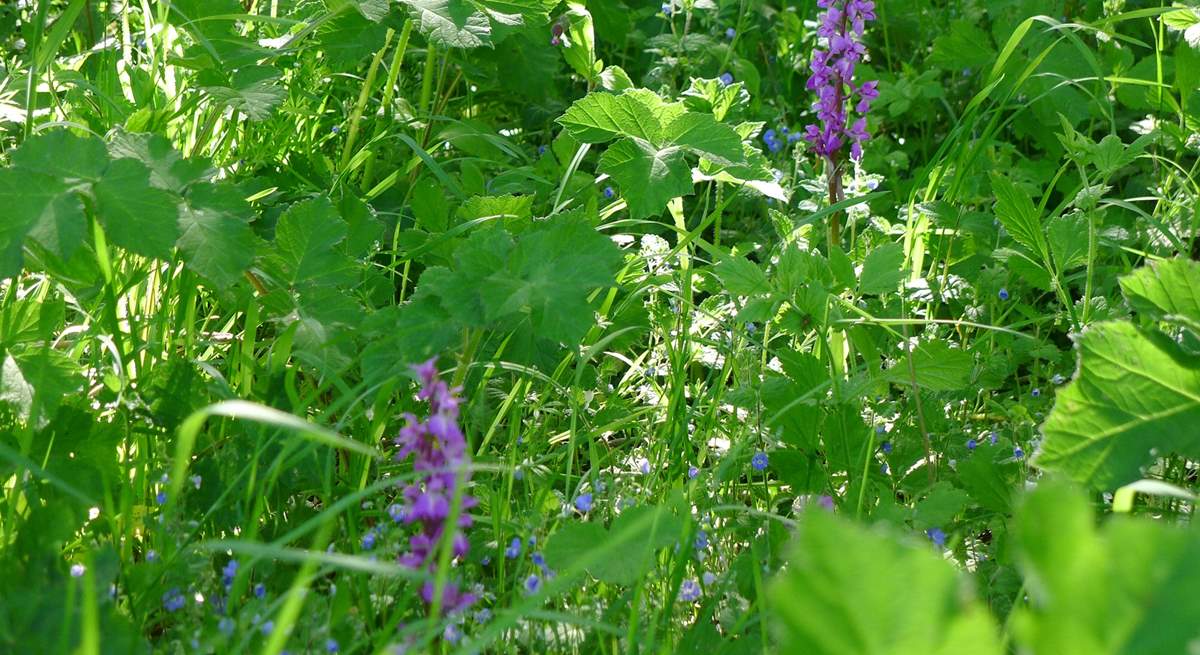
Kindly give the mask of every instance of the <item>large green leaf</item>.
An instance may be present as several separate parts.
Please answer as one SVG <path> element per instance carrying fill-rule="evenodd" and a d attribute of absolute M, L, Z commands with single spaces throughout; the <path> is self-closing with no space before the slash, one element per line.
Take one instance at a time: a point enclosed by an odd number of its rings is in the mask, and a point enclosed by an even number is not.
<path fill-rule="evenodd" d="M 1055 484 L 1044 484 L 1023 503 L 1014 532 L 1030 601 L 1019 609 L 1012 624 L 1018 640 L 1028 652 L 1061 655 L 1141 655 L 1151 653 L 1185 653 L 1200 637 L 1200 603 L 1195 602 L 1194 591 L 1200 583 L 1200 534 L 1193 528 L 1181 529 L 1162 522 L 1117 516 L 1097 531 L 1090 503 L 1078 490 Z"/>
<path fill-rule="evenodd" d="M 1075 480 L 1103 489 L 1112 489 L 1141 477 L 1140 468 L 1155 460 L 1157 454 L 1173 451 L 1195 458 L 1200 457 L 1200 362 L 1160 334 L 1143 331 L 1127 322 L 1107 322 L 1090 327 L 1078 340 L 1080 368 L 1073 382 L 1059 392 L 1055 405 L 1043 427 L 1044 439 L 1035 461 L 1042 468 L 1064 472 Z"/>
<path fill-rule="evenodd" d="M 491 27 L 487 16 L 466 0 L 400 0 L 403 4 L 407 5 L 416 19 L 419 31 L 432 41 L 444 47 L 459 48 L 472 48 L 491 45 Z"/>
<path fill-rule="evenodd" d="M 899 355 L 896 364 L 883 373 L 887 381 L 900 385 L 911 384 L 914 379 L 917 385 L 932 391 L 953 391 L 965 387 L 969 380 L 973 367 L 973 359 L 969 353 L 961 349 L 952 348 L 949 343 L 943 340 L 934 340 L 920 343 L 912 352 L 912 371 L 906 354 Z"/>
<path fill-rule="evenodd" d="M 64 181 L 54 177 L 10 168 L 0 170 L 0 207 L 3 207 L 4 218 L 0 220 L 0 278 L 12 276 L 20 272 L 23 261 L 22 251 L 25 238 L 29 235 L 48 250 L 66 260 L 82 243 L 86 230 L 86 221 L 81 200 Z"/>
<path fill-rule="evenodd" d="M 960 573 L 926 544 L 907 541 L 880 530 L 867 528 L 819 509 L 804 517 L 791 561 L 771 586 L 772 609 L 780 626 L 780 652 L 816 655 L 998 655 L 1002 652 L 993 623 L 985 608 L 975 601 Z"/>
<path fill-rule="evenodd" d="M 636 92 L 630 91 L 618 95 L 602 92 L 592 93 L 574 103 L 557 121 L 573 138 L 586 143 L 602 143 L 624 136 L 635 137 L 656 145 L 662 142 L 663 127 L 655 110 L 663 104 L 657 96 L 646 91 Z"/>
<path fill-rule="evenodd" d="M 638 219 L 659 215 L 672 198 L 689 194 L 693 191 L 691 170 L 685 159 L 683 151 L 673 147 L 660 150 L 644 140 L 628 138 L 617 142 L 606 150 L 600 161 L 600 170 L 608 174 L 620 184 L 632 218 Z"/>
<path fill-rule="evenodd" d="M 247 66 L 237 70 L 231 75 L 227 76 L 216 70 L 204 70 L 197 77 L 197 81 L 213 100 L 229 108 L 242 112 L 251 120 L 262 120 L 270 116 L 273 109 L 281 103 L 286 94 L 284 90 L 279 84 L 279 74 L 277 70 L 268 66 Z"/>
<path fill-rule="evenodd" d="M 98 215 L 112 243 L 140 255 L 168 260 L 179 233 L 178 219 L 179 199 L 176 195 L 150 185 L 150 170 L 136 159 L 123 158 L 113 161 L 100 180 L 93 187 Z"/>
<path fill-rule="evenodd" d="M 235 284 L 253 260 L 255 251 L 254 237 L 248 223 L 253 211 L 236 190 L 229 186 L 200 183 L 193 187 L 181 212 L 179 223 L 182 232 L 177 242 L 186 264 L 202 276 L 221 287 Z"/>
<path fill-rule="evenodd" d="M 109 161 L 103 141 L 91 135 L 80 137 L 65 129 L 56 129 L 39 134 L 24 142 L 12 155 L 12 161 L 15 166 L 26 171 L 40 173 L 61 179 L 71 179 L 91 181 L 97 180 L 108 166 Z"/>
<path fill-rule="evenodd" d="M 20 419 L 38 427 L 45 425 L 54 415 L 65 399 L 78 392 L 83 383 L 76 363 L 58 351 L 47 348 L 4 352 L 0 354 L 0 404 L 8 405 Z"/>
<path fill-rule="evenodd" d="M 566 569 L 579 560 L 588 561 L 587 571 L 596 579 L 613 584 L 632 585 L 650 570 L 654 563 L 655 553 L 660 549 L 675 545 L 683 532 L 684 522 L 665 507 L 639 506 L 622 511 L 607 531 L 597 523 L 579 523 L 567 526 L 552 535 L 545 548 L 545 556 L 548 564 L 554 569 Z"/>
<path fill-rule="evenodd" d="M 326 197 L 319 197 L 292 205 L 282 216 L 276 229 L 276 249 L 271 255 L 271 260 L 281 265 L 286 282 L 293 285 L 306 282 L 335 284 L 346 281 L 353 268 L 352 260 L 336 248 L 347 236 L 347 226 Z"/>
<path fill-rule="evenodd" d="M 1120 279 L 1121 289 L 1132 306 L 1141 313 L 1159 319 L 1171 316 L 1181 317 L 1195 327 L 1200 325 L 1200 262 L 1177 258 L 1152 264 Z"/>
<path fill-rule="evenodd" d="M 995 173 L 992 177 L 992 187 L 996 200 L 996 217 L 1015 240 L 1041 256 L 1047 252 L 1045 236 L 1042 228 L 1040 212 L 1026 193 L 1005 177 Z"/>

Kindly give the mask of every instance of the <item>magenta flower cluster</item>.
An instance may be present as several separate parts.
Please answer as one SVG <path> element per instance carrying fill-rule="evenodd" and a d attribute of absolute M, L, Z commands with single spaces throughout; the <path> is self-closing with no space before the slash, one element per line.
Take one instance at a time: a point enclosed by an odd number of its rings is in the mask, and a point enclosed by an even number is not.
<path fill-rule="evenodd" d="M 409 539 L 409 551 L 400 556 L 400 564 L 413 569 L 423 569 L 432 576 L 436 573 L 437 549 L 447 529 L 456 492 L 469 478 L 466 442 L 458 423 L 459 411 L 459 388 L 452 389 L 438 375 L 435 358 L 413 367 L 422 385 L 418 398 L 430 402 L 430 414 L 426 421 L 420 421 L 413 414 L 405 414 L 406 423 L 396 440 L 398 461 L 414 455 L 414 470 L 420 475 L 403 490 L 404 505 L 397 513 L 405 524 L 418 524 L 421 530 Z M 463 491 L 460 495 L 460 515 L 449 536 L 454 557 L 463 558 L 468 553 L 468 543 L 464 531 L 473 522 L 467 511 L 477 505 L 477 500 Z M 450 582 L 443 588 L 441 606 L 450 613 L 465 609 L 477 600 L 474 594 L 464 592 L 457 583 Z M 430 580 L 423 584 L 420 595 L 426 604 L 433 604 L 435 593 L 434 581 Z"/>
<path fill-rule="evenodd" d="M 808 125 L 804 137 L 816 153 L 836 164 L 839 153 L 848 142 L 851 146 L 851 158 L 857 162 L 862 157 L 862 146 L 869 138 L 866 117 L 872 103 L 878 97 L 877 82 L 869 81 L 857 86 L 854 78 L 857 65 L 867 53 L 862 38 L 867 22 L 876 19 L 874 0 L 818 0 L 817 5 L 825 10 L 821 17 L 817 35 L 824 40 L 825 49 L 814 49 L 811 65 L 812 74 L 807 83 L 807 88 L 817 94 L 817 101 L 813 106 L 821 123 Z M 851 124 L 852 108 L 857 117 Z"/>

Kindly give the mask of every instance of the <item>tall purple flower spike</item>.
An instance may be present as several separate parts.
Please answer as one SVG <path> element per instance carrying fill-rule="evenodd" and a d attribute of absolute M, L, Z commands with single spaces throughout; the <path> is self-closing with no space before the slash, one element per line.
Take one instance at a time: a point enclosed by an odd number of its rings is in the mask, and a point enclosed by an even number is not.
<path fill-rule="evenodd" d="M 873 101 L 878 97 L 877 82 L 867 82 L 857 86 L 854 79 L 856 66 L 866 54 L 866 49 L 861 40 L 867 22 L 876 19 L 874 0 L 818 0 L 817 5 L 826 11 L 821 15 L 818 36 L 824 38 L 825 48 L 814 50 L 810 66 L 812 73 L 806 87 L 817 94 L 817 101 L 813 106 L 821 123 L 806 126 L 805 138 L 816 152 L 835 166 L 838 162 L 838 156 L 848 142 L 851 146 L 850 157 L 857 162 L 862 157 L 862 144 L 870 138 L 866 128 L 866 116 Z M 858 117 L 853 123 L 850 106 Z"/>
<path fill-rule="evenodd" d="M 418 523 L 421 531 L 409 538 L 409 552 L 400 555 L 399 563 L 413 569 L 425 569 L 432 577 L 436 572 L 438 546 L 447 527 L 455 494 L 459 484 L 465 484 L 471 475 L 464 469 L 469 462 L 464 435 L 458 426 L 459 406 L 458 388 L 451 389 L 439 376 L 434 358 L 412 368 L 423 385 L 417 397 L 430 402 L 430 413 L 424 423 L 411 414 L 405 414 L 406 425 L 400 431 L 395 443 L 400 449 L 395 458 L 402 460 L 413 454 L 413 469 L 421 475 L 403 489 L 404 506 L 403 519 L 404 524 Z M 461 496 L 460 515 L 451 535 L 453 555 L 457 558 L 465 557 L 469 547 L 464 531 L 473 521 L 466 511 L 476 506 L 477 500 L 464 492 Z M 476 595 L 463 592 L 456 583 L 450 582 L 443 588 L 441 605 L 449 614 L 463 610 L 478 600 Z M 421 597 L 427 605 L 432 605 L 436 591 L 433 581 L 428 581 L 422 586 Z"/>

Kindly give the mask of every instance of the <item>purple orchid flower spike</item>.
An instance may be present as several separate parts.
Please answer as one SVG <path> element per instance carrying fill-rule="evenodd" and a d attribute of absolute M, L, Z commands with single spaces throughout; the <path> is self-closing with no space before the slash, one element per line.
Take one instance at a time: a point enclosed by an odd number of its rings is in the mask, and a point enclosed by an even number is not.
<path fill-rule="evenodd" d="M 403 506 L 393 514 L 402 524 L 419 524 L 419 531 L 409 539 L 409 550 L 398 558 L 401 565 L 415 569 L 424 569 L 431 575 L 436 574 L 437 550 L 448 529 L 453 557 L 462 559 L 470 549 L 464 531 L 471 526 L 472 518 L 466 511 L 476 506 L 477 500 L 459 488 L 469 481 L 470 474 L 466 469 L 469 462 L 465 438 L 458 424 L 460 402 L 457 388 L 452 388 L 439 377 L 435 358 L 412 367 L 422 385 L 417 397 L 430 403 L 430 414 L 424 422 L 411 414 L 405 414 L 405 424 L 396 439 L 398 461 L 413 455 L 413 467 L 420 475 L 402 490 Z M 441 606 L 447 614 L 463 610 L 478 600 L 475 594 L 463 592 L 457 583 L 450 582 L 442 589 Z M 427 605 L 434 605 L 436 589 L 430 581 L 421 588 L 421 597 Z M 459 497 L 460 514 L 454 525 L 449 525 L 456 493 Z"/>
<path fill-rule="evenodd" d="M 823 9 L 818 30 L 823 46 L 813 51 L 810 66 L 812 72 L 806 87 L 817 95 L 817 100 L 813 106 L 819 122 L 806 126 L 804 137 L 814 152 L 825 160 L 829 184 L 830 204 L 842 201 L 841 174 L 845 147 L 849 145 L 849 158 L 856 162 L 862 160 L 863 144 L 870 138 L 866 117 L 874 100 L 878 98 L 877 82 L 855 83 L 855 70 L 868 51 L 862 41 L 867 22 L 876 20 L 874 0 L 818 0 L 817 5 Z M 834 214 L 830 221 L 830 236 L 832 244 L 840 241 L 840 214 Z"/>

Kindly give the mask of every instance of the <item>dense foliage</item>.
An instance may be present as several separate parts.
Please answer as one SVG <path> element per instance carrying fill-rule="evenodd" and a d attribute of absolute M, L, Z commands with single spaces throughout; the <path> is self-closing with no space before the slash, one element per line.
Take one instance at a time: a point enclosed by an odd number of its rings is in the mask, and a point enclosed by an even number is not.
<path fill-rule="evenodd" d="M 1200 534 L 1190 525 L 1200 465 L 1200 4 L 1127 0 L 259 0 L 22 0 L 0 3 L 0 653 L 471 653 L 1170 654 L 1200 649 Z"/>

